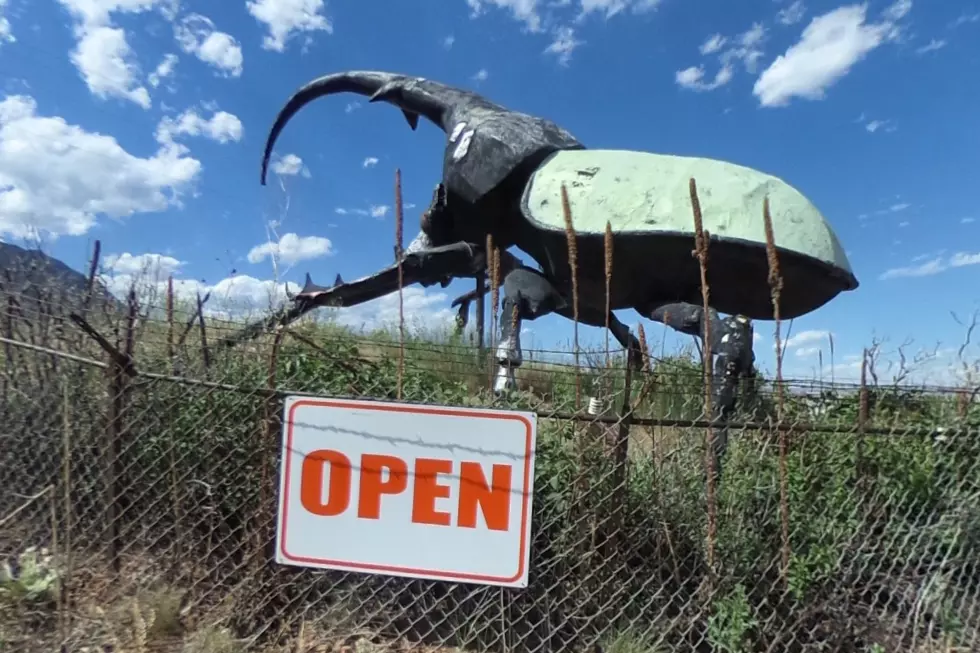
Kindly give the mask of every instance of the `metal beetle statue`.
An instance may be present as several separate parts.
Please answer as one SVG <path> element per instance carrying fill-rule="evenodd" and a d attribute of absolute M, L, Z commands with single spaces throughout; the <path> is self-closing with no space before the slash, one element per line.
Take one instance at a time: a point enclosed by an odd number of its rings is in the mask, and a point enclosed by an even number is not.
<path fill-rule="evenodd" d="M 415 130 L 421 115 L 446 133 L 442 179 L 421 221 L 421 231 L 406 249 L 401 261 L 404 284 L 447 285 L 451 279 L 482 276 L 487 270 L 486 236 L 501 250 L 502 317 L 517 313 L 517 320 L 501 319 L 496 391 L 514 387 L 514 369 L 521 365 L 520 323 L 554 313 L 572 319 L 571 283 L 561 191 L 565 187 L 570 205 L 577 247 L 579 322 L 603 328 L 607 324 L 603 238 L 607 222 L 611 225 L 615 255 L 610 294 L 610 310 L 633 308 L 644 316 L 691 335 L 702 336 L 705 322 L 711 320 L 712 351 L 717 353 L 714 418 L 732 410 L 737 377 L 752 369 L 752 319 L 773 319 L 762 212 L 763 200 L 768 195 L 783 280 L 780 309 L 783 319 L 809 313 L 858 284 L 836 235 L 815 206 L 791 185 L 771 175 L 723 161 L 622 150 L 588 149 L 567 131 L 549 120 L 507 109 L 475 93 L 422 78 L 377 71 L 353 71 L 322 76 L 299 89 L 280 111 L 267 139 L 262 166 L 262 184 L 276 139 L 292 116 L 315 98 L 348 91 L 397 106 Z M 319 306 L 351 306 L 397 291 L 397 264 L 368 277 L 327 287 L 314 284 L 308 275 L 288 320 Z M 701 310 L 700 269 L 692 254 L 694 238 L 689 179 L 696 178 L 706 231 L 710 232 L 710 315 Z M 637 342 L 623 323 L 610 315 L 610 331 L 636 362 Z M 531 268 L 506 251 L 514 246 L 531 256 L 541 269 Z M 465 314 L 472 293 L 454 302 Z M 722 319 L 718 312 L 738 315 Z"/>

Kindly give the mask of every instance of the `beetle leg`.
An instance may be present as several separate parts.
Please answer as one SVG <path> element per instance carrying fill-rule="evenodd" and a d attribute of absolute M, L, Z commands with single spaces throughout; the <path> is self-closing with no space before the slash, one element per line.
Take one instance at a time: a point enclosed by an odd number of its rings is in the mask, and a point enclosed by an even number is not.
<path fill-rule="evenodd" d="M 459 307 L 457 312 L 456 323 L 457 333 L 462 332 L 468 323 L 470 306 L 471 302 L 482 296 L 490 292 L 489 274 L 484 270 L 486 274 L 482 291 L 474 289 L 458 297 L 451 302 L 451 307 Z M 519 259 L 506 251 L 501 251 L 501 257 L 500 261 L 501 269 L 501 274 L 505 277 L 511 271 L 523 265 Z"/>
<path fill-rule="evenodd" d="M 721 317 L 711 308 L 706 319 L 703 307 L 686 303 L 673 303 L 659 306 L 648 313 L 650 318 L 680 332 L 700 338 L 703 343 L 706 321 L 710 319 L 711 353 L 714 359 L 713 371 L 710 381 L 711 385 L 712 413 L 708 418 L 723 424 L 714 430 L 714 464 L 716 479 L 720 473 L 722 460 L 727 450 L 729 433 L 726 423 L 735 411 L 738 398 L 737 393 L 739 380 L 754 375 L 753 328 L 750 320 L 742 316 Z"/>
<path fill-rule="evenodd" d="M 523 320 L 534 320 L 566 307 L 568 303 L 549 280 L 541 272 L 525 266 L 520 266 L 509 271 L 504 278 L 500 318 L 500 340 L 495 354 L 498 365 L 498 370 L 493 392 L 500 394 L 516 388 L 515 370 L 523 363 L 520 336 Z"/>
<path fill-rule="evenodd" d="M 482 248 L 464 241 L 439 247 L 427 248 L 421 247 L 407 253 L 402 260 L 402 286 L 417 283 L 427 286 L 452 278 L 473 276 L 480 273 L 485 265 Z M 363 303 L 391 293 L 398 290 L 398 265 L 393 265 L 374 274 L 348 283 L 341 282 L 329 287 L 314 284 L 308 274 L 305 286 L 295 297 L 295 301 L 313 306 L 349 306 Z"/>
<path fill-rule="evenodd" d="M 516 388 L 515 370 L 523 363 L 520 339 L 521 326 L 524 320 L 534 320 L 552 313 L 556 313 L 568 319 L 574 319 L 570 302 L 561 294 L 544 274 L 527 266 L 518 266 L 504 276 L 502 308 L 500 316 L 500 342 L 496 351 L 498 370 L 493 392 L 499 393 Z M 614 336 L 629 353 L 629 363 L 638 369 L 642 360 L 640 342 L 615 315 L 609 314 L 609 327 Z M 577 320 L 583 324 L 604 328 L 606 324 L 606 314 L 581 306 Z M 465 303 L 471 293 L 466 294 L 455 301 Z"/>

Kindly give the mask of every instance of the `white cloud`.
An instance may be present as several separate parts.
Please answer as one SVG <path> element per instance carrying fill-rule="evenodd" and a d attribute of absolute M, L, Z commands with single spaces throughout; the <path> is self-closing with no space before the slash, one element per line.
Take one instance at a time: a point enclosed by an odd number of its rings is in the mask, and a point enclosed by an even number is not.
<path fill-rule="evenodd" d="M 434 291 L 430 292 L 418 286 L 407 286 L 402 292 L 405 320 L 407 326 L 434 329 L 449 327 L 455 319 L 456 311 L 450 308 L 448 295 L 442 292 Z M 397 326 L 399 318 L 398 293 L 396 292 L 363 304 L 336 309 L 326 309 L 335 322 L 355 329 L 371 330 Z"/>
<path fill-rule="evenodd" d="M 151 105 L 149 91 L 136 81 L 142 74 L 134 53 L 128 43 L 123 28 L 104 26 L 84 26 L 76 29 L 77 43 L 69 58 L 79 71 L 91 93 L 100 98 L 114 97 L 130 101 L 147 110 Z"/>
<path fill-rule="evenodd" d="M 207 17 L 195 13 L 184 17 L 179 24 L 174 26 L 174 32 L 177 42 L 185 53 L 194 55 L 203 62 L 215 68 L 226 76 L 239 77 L 243 69 L 243 56 L 241 46 L 233 36 L 215 29 L 214 23 Z"/>
<path fill-rule="evenodd" d="M 148 77 L 148 82 L 152 88 L 156 88 L 164 80 L 173 76 L 178 59 L 177 55 L 170 53 L 165 55 L 154 71 Z"/>
<path fill-rule="evenodd" d="M 658 7 L 662 0 L 579 0 L 581 8 L 581 17 L 593 12 L 600 13 L 607 19 L 622 12 L 628 8 L 634 13 L 641 13 L 655 9 Z"/>
<path fill-rule="evenodd" d="M 253 264 L 261 262 L 267 258 L 274 257 L 288 265 L 292 265 L 300 261 L 309 260 L 332 254 L 332 242 L 327 238 L 316 236 L 300 237 L 295 233 L 287 233 L 282 236 L 277 243 L 267 242 L 252 248 L 247 255 L 247 260 Z"/>
<path fill-rule="evenodd" d="M 558 60 L 559 65 L 566 66 L 569 64 L 573 52 L 585 42 L 576 38 L 574 29 L 566 26 L 555 30 L 552 42 L 545 48 L 544 53 L 556 56 Z"/>
<path fill-rule="evenodd" d="M 974 222 L 975 222 L 975 218 L 971 217 L 964 217 L 959 221 L 963 224 L 970 224 Z"/>
<path fill-rule="evenodd" d="M 288 302 L 287 287 L 290 295 L 300 291 L 300 285 L 291 282 L 279 283 L 272 280 L 262 280 L 243 274 L 229 276 L 212 285 L 195 279 L 173 278 L 174 296 L 177 301 L 192 302 L 199 296 L 203 299 L 210 293 L 204 311 L 206 315 L 222 317 L 239 316 L 264 312 Z M 165 302 L 168 283 L 166 277 L 157 277 L 140 274 L 111 273 L 100 277 L 107 288 L 118 297 L 125 297 L 133 287 L 143 303 L 159 306 Z"/>
<path fill-rule="evenodd" d="M 16 42 L 16 39 L 13 34 L 11 25 L 5 14 L 7 6 L 7 0 L 0 0 L 0 45 L 5 42 L 10 43 Z"/>
<path fill-rule="evenodd" d="M 693 66 L 686 69 L 679 71 L 675 74 L 675 82 L 680 86 L 689 90 L 704 91 L 710 91 L 726 84 L 733 78 L 733 69 L 729 66 L 723 66 L 716 74 L 714 78 L 711 82 L 704 82 L 704 75 L 705 71 L 703 66 Z"/>
<path fill-rule="evenodd" d="M 125 252 L 106 256 L 103 261 L 107 270 L 113 273 L 133 276 L 151 274 L 158 278 L 164 279 L 170 275 L 177 273 L 184 262 L 170 256 L 160 254 L 150 253 L 135 255 Z"/>
<path fill-rule="evenodd" d="M 758 60 L 764 55 L 761 47 L 766 35 L 765 27 L 760 23 L 754 23 L 748 30 L 730 39 L 719 33 L 709 36 L 698 49 L 703 56 L 720 52 L 718 59 L 720 66 L 711 81 L 705 81 L 706 71 L 704 65 L 691 66 L 675 73 L 675 83 L 686 89 L 696 91 L 711 91 L 727 84 L 733 79 L 737 62 L 741 61 L 746 71 L 755 72 Z"/>
<path fill-rule="evenodd" d="M 949 263 L 950 267 L 957 267 L 970 266 L 980 264 L 980 253 L 975 253 L 957 252 L 950 258 Z"/>
<path fill-rule="evenodd" d="M 378 158 L 369 156 L 365 158 L 362 164 L 362 167 L 367 168 L 375 166 L 379 162 Z"/>
<path fill-rule="evenodd" d="M 81 22 L 89 24 L 108 24 L 113 13 L 137 14 L 157 8 L 166 18 L 173 18 L 179 6 L 179 0 L 57 0 L 64 6 Z"/>
<path fill-rule="evenodd" d="M 813 19 L 803 31 L 800 40 L 781 55 L 759 76 L 753 88 L 753 93 L 764 107 L 786 106 L 793 97 L 811 100 L 824 99 L 827 89 L 849 73 L 852 67 L 885 42 L 898 38 L 900 30 L 896 22 L 907 14 L 911 7 L 911 0 L 898 0 L 885 10 L 883 20 L 878 23 L 866 24 L 867 4 L 857 4 L 840 7 Z"/>
<path fill-rule="evenodd" d="M 391 207 L 388 205 L 371 205 L 366 209 L 351 209 L 339 207 L 334 210 L 339 215 L 347 215 L 351 214 L 368 217 L 372 217 L 380 219 L 385 217 L 389 212 Z M 410 208 L 407 204 L 405 208 Z"/>
<path fill-rule="evenodd" d="M 809 346 L 803 347 L 794 350 L 794 355 L 800 358 L 809 358 L 818 355 L 822 350 L 822 348 L 818 346 Z"/>
<path fill-rule="evenodd" d="M 221 143 L 236 142 L 241 140 L 243 131 L 242 122 L 234 115 L 224 111 L 216 111 L 209 120 L 201 117 L 194 108 L 185 111 L 175 119 L 167 116 L 162 119 L 157 128 L 156 135 L 158 142 L 163 143 L 173 142 L 174 138 L 181 135 L 196 136 L 202 136 Z"/>
<path fill-rule="evenodd" d="M 965 13 L 961 15 L 950 24 L 950 28 L 956 28 L 966 24 L 980 22 L 980 13 L 970 14 Z"/>
<path fill-rule="evenodd" d="M 724 65 L 728 65 L 735 60 L 741 60 L 747 71 L 754 72 L 758 61 L 763 55 L 761 48 L 766 36 L 766 28 L 760 23 L 754 23 L 749 29 L 735 38 L 735 45 L 722 53 L 721 60 Z"/>
<path fill-rule="evenodd" d="M 443 40 L 443 47 L 448 50 L 452 48 L 455 42 L 455 36 L 451 35 L 447 35 Z"/>
<path fill-rule="evenodd" d="M 51 236 L 84 234 L 94 225 L 99 214 L 119 219 L 136 213 L 158 212 L 178 203 L 182 193 L 188 191 L 200 174 L 201 162 L 188 156 L 188 150 L 180 144 L 163 143 L 152 157 L 142 158 L 130 154 L 111 136 L 90 132 L 61 118 L 37 115 L 37 102 L 30 96 L 14 95 L 0 101 L 0 232 L 23 238 L 43 232 Z"/>
<path fill-rule="evenodd" d="M 879 276 L 879 280 L 888 280 L 900 278 L 909 278 L 929 276 L 941 273 L 949 269 L 980 264 L 980 253 L 956 252 L 944 260 L 941 255 L 920 264 L 911 266 L 888 269 Z"/>
<path fill-rule="evenodd" d="M 890 120 L 885 120 L 873 119 L 875 120 L 870 120 L 864 125 L 866 130 L 870 133 L 874 133 L 880 130 L 882 131 L 891 133 L 897 130 L 897 126 Z"/>
<path fill-rule="evenodd" d="M 270 166 L 271 170 L 276 174 L 283 176 L 294 176 L 299 174 L 306 178 L 310 178 L 311 174 L 307 166 L 305 166 L 302 159 L 297 155 L 290 153 L 280 158 L 276 157 L 272 162 Z"/>
<path fill-rule="evenodd" d="M 540 32 L 542 29 L 541 25 L 542 21 L 537 9 L 539 0 L 466 0 L 467 4 L 471 10 L 471 16 L 475 18 L 483 12 L 485 6 L 490 5 L 510 11 L 515 19 L 523 23 L 529 32 Z"/>
<path fill-rule="evenodd" d="M 484 68 L 477 71 L 473 76 L 473 80 L 479 82 L 485 81 L 488 77 L 488 71 Z"/>
<path fill-rule="evenodd" d="M 799 22 L 804 16 L 806 9 L 803 0 L 795 0 L 791 5 L 779 11 L 777 15 L 777 20 L 784 25 L 791 25 Z"/>
<path fill-rule="evenodd" d="M 916 54 L 923 54 L 941 49 L 947 45 L 947 41 L 944 39 L 937 39 L 933 38 L 927 44 L 916 49 Z"/>
<path fill-rule="evenodd" d="M 129 45 L 124 30 L 112 24 L 111 19 L 113 13 L 125 13 L 134 14 L 156 9 L 168 18 L 172 18 L 176 11 L 178 0 L 57 0 L 73 15 L 76 44 L 69 57 L 81 75 L 91 93 L 100 98 L 113 97 L 130 101 L 145 109 L 150 107 L 149 91 L 136 81 L 142 76 L 135 54 Z"/>
<path fill-rule="evenodd" d="M 892 22 L 896 22 L 902 19 L 911 11 L 912 5 L 912 0 L 896 0 L 893 4 L 888 6 L 884 11 L 883 14 L 886 19 Z"/>
<path fill-rule="evenodd" d="M 700 46 L 699 50 L 702 55 L 712 54 L 721 50 L 727 41 L 726 37 L 719 33 L 716 33 L 706 39 L 704 43 Z"/>
<path fill-rule="evenodd" d="M 268 34 L 263 38 L 262 48 L 282 53 L 285 49 L 286 43 L 298 33 L 309 33 L 320 31 L 332 34 L 333 28 L 331 21 L 324 13 L 325 5 L 324 0 L 247 0 L 246 6 L 249 13 L 258 21 L 266 26 Z"/>
<path fill-rule="evenodd" d="M 823 330 L 804 330 L 783 341 L 782 345 L 785 350 L 799 348 L 805 346 L 812 346 L 817 343 L 821 344 L 827 342 L 832 335 L 831 331 Z"/>

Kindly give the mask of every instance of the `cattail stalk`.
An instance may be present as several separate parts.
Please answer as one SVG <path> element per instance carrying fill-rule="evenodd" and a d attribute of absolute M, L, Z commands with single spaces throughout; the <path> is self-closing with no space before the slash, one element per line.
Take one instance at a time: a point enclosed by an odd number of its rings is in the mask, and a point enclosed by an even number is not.
<path fill-rule="evenodd" d="M 704 394 L 704 410 L 709 423 L 706 429 L 705 461 L 707 472 L 706 477 L 708 512 L 707 539 L 707 562 L 709 573 L 713 578 L 716 535 L 716 516 L 714 440 L 711 393 L 712 385 L 712 355 L 711 348 L 710 291 L 707 276 L 708 246 L 710 235 L 703 227 L 703 218 L 695 178 L 690 178 L 689 183 L 689 190 L 695 229 L 695 249 L 692 255 L 698 260 L 701 286 L 704 330 L 703 337 L 704 346 L 703 357 Z"/>
<path fill-rule="evenodd" d="M 395 174 L 395 255 L 397 267 L 398 287 L 399 333 L 399 352 L 397 374 L 396 398 L 401 401 L 403 393 L 403 383 L 405 360 L 405 325 L 404 321 L 403 270 L 403 246 L 404 238 L 403 229 L 404 223 L 401 180 L 401 172 L 396 167 Z"/>
<path fill-rule="evenodd" d="M 492 388 L 494 375 L 496 371 L 493 364 L 493 360 L 495 349 L 495 341 L 497 333 L 497 324 L 499 293 L 499 273 L 497 267 L 499 263 L 499 255 L 494 246 L 492 234 L 488 234 L 486 240 L 486 257 L 487 267 L 490 284 L 491 308 L 491 316 L 489 346 L 490 355 L 489 374 L 489 382 Z"/>
<path fill-rule="evenodd" d="M 783 284 L 775 242 L 768 196 L 763 200 L 763 213 L 768 269 L 768 282 L 770 287 L 775 325 L 775 340 L 777 353 L 776 370 L 777 398 L 777 423 L 779 430 L 779 471 L 781 534 L 781 569 L 784 582 L 788 584 L 790 555 L 788 485 L 788 433 L 782 426 L 784 402 L 784 393 L 782 371 L 783 349 L 780 337 L 780 298 Z"/>
<path fill-rule="evenodd" d="M 611 308 L 611 285 L 613 270 L 613 235 L 611 223 L 607 220 L 604 236 L 605 287 L 605 364 L 607 371 L 610 366 L 610 354 L 609 350 L 610 342 L 609 338 L 610 330 Z M 627 358 L 629 355 L 629 351 L 627 351 Z"/>
<path fill-rule="evenodd" d="M 566 186 L 562 183 L 561 190 L 561 198 L 566 237 L 571 278 L 574 328 L 573 341 L 575 368 L 575 407 L 576 413 L 581 407 L 581 392 L 578 329 L 579 304 L 578 299 L 577 240 Z"/>

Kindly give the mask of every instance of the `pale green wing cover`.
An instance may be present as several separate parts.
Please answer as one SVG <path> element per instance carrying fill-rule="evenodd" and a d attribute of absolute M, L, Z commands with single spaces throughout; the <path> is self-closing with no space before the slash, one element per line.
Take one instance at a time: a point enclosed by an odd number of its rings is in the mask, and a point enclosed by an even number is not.
<path fill-rule="evenodd" d="M 768 194 L 776 246 L 811 257 L 850 273 L 851 267 L 835 233 L 816 207 L 801 193 L 781 179 L 750 168 L 718 160 L 619 150 L 558 151 L 534 173 L 524 197 L 528 217 L 542 228 L 564 230 L 560 190 L 563 182 L 568 193 L 575 228 L 578 233 L 603 233 L 608 220 L 615 232 L 693 234 L 694 227 L 688 179 L 695 178 L 705 227 L 714 238 L 748 241 L 765 246 L 763 199 Z"/>

